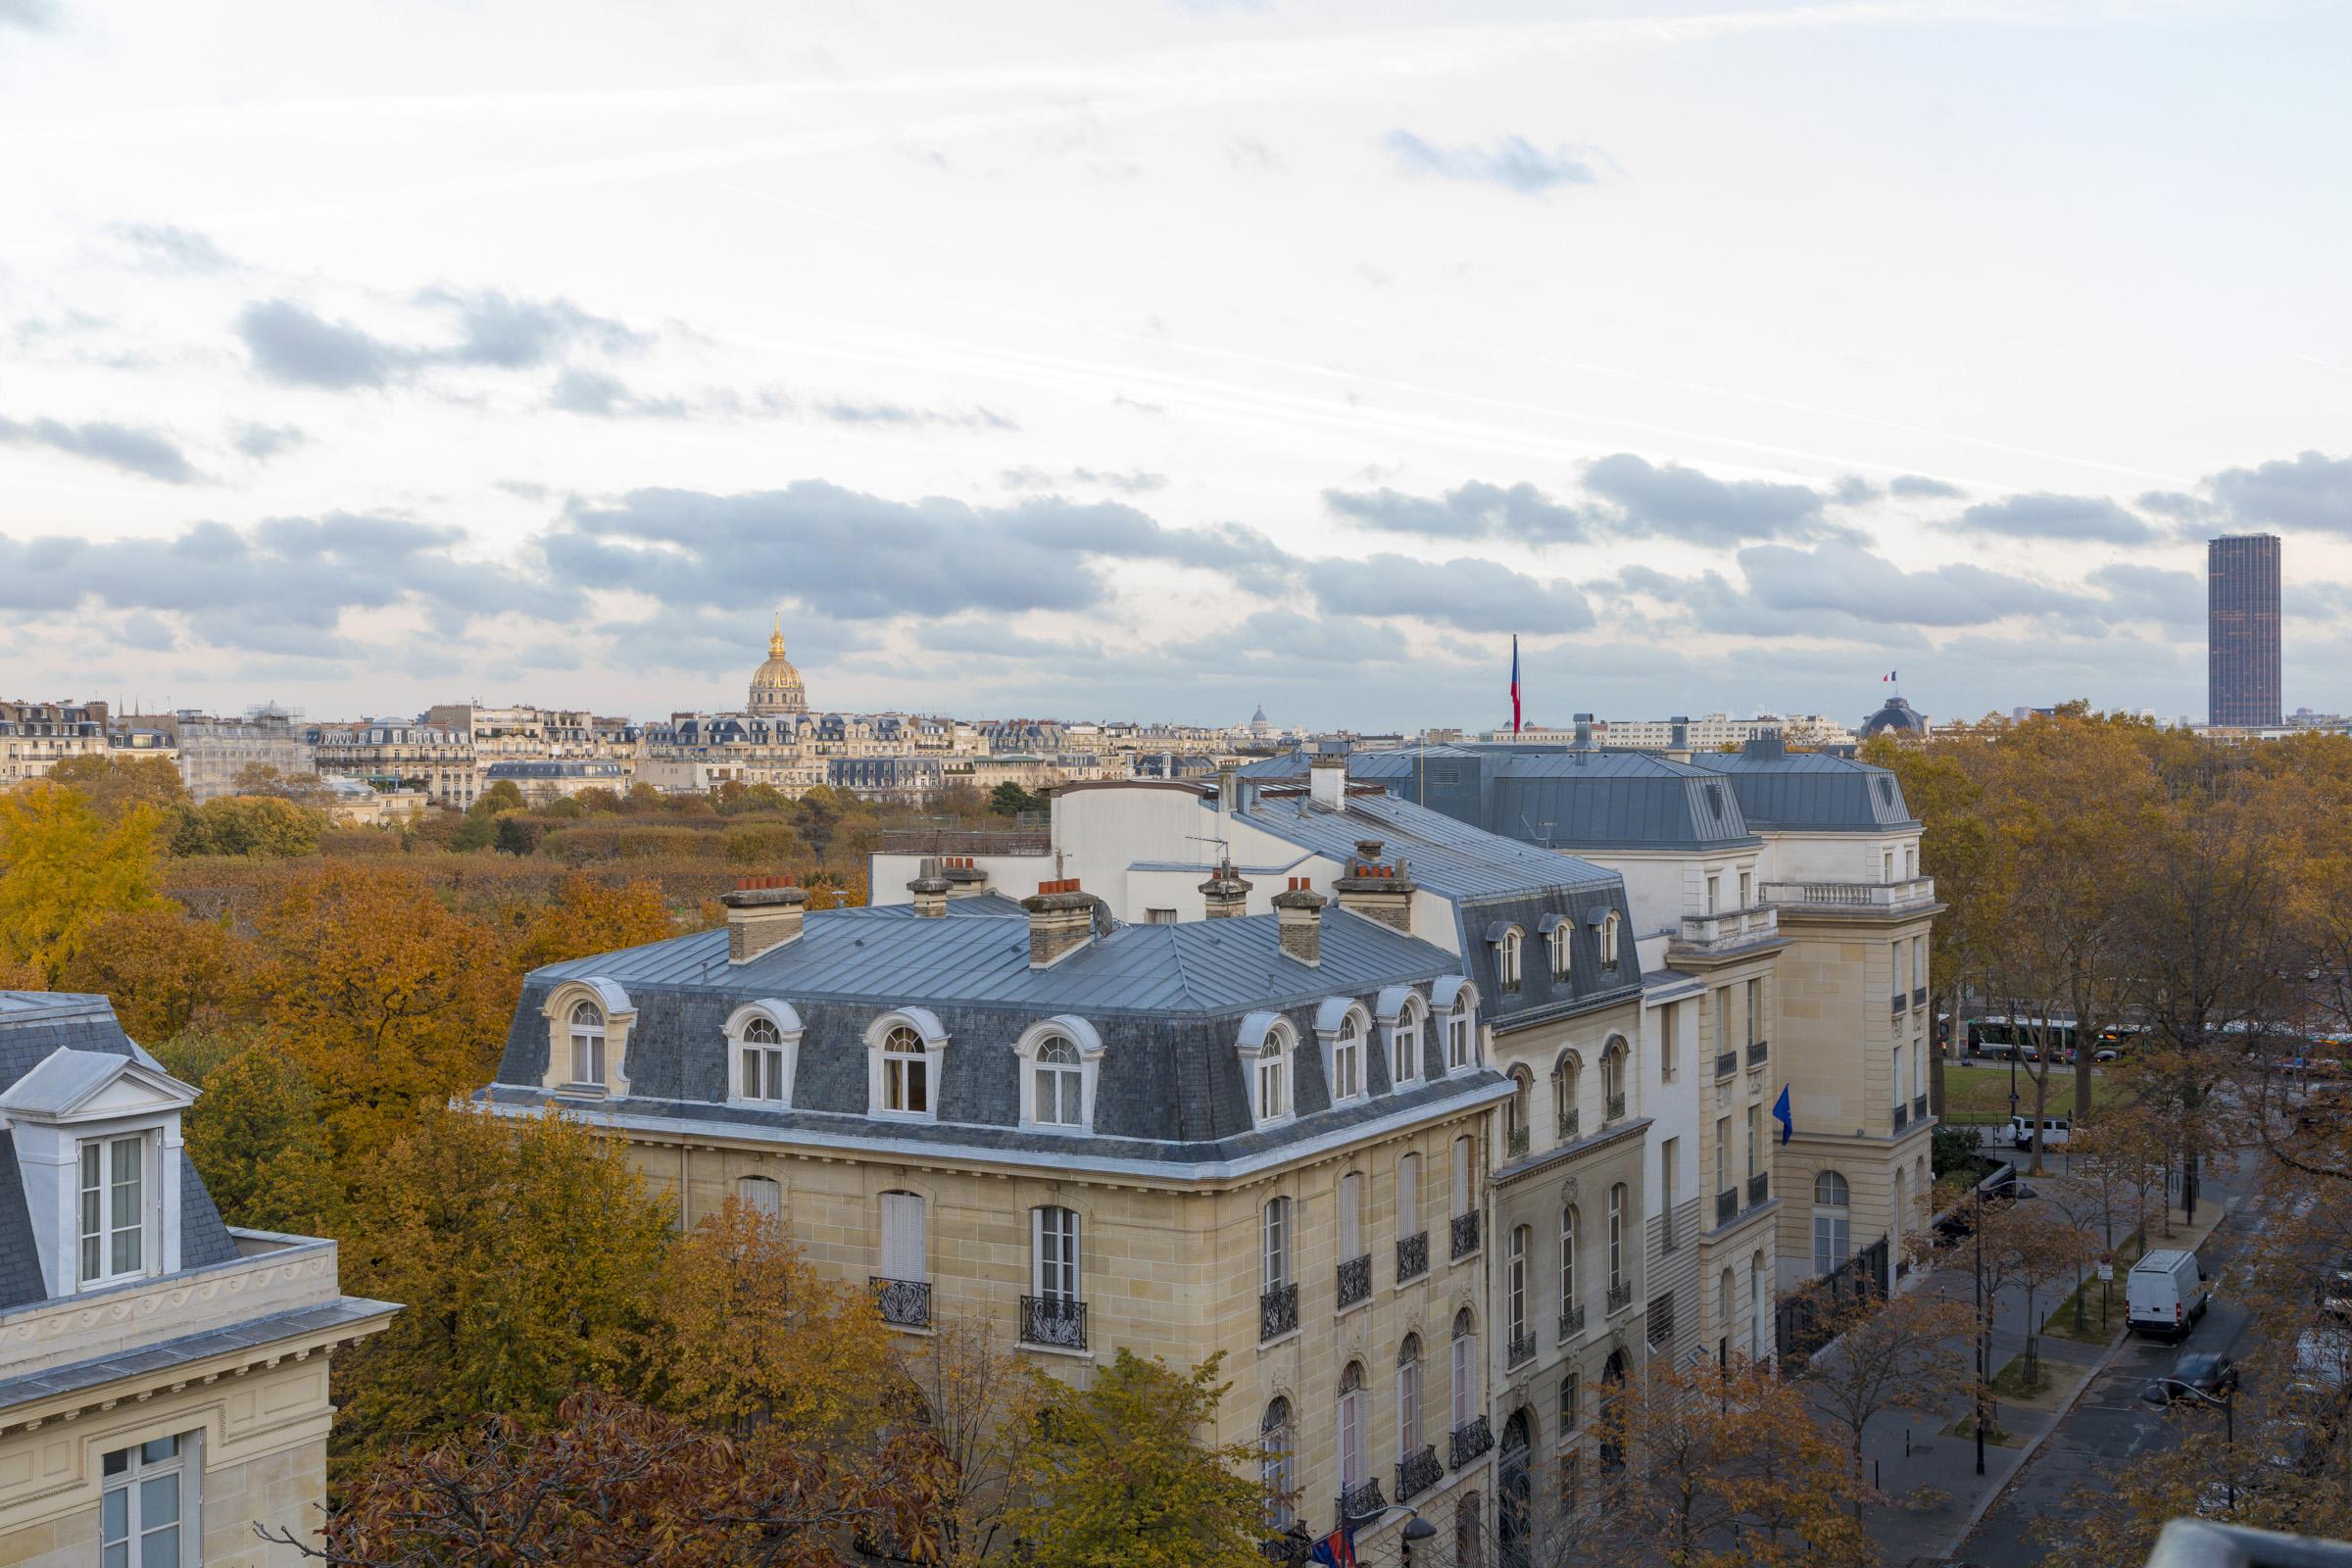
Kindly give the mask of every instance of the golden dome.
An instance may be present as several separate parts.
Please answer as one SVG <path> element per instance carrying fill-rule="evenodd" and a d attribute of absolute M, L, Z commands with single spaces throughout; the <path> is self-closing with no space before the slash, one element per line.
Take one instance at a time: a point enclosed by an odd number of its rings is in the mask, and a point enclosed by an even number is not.
<path fill-rule="evenodd" d="M 802 675 L 786 657 L 786 645 L 781 630 L 779 613 L 769 644 L 769 657 L 756 671 L 751 681 L 748 710 L 753 714 L 797 714 L 808 710 Z"/>

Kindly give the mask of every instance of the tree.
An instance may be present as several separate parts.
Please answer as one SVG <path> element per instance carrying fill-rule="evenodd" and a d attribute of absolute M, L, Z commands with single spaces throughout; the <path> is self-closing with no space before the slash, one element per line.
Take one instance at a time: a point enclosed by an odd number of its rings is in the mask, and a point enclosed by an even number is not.
<path fill-rule="evenodd" d="M 2096 1248 L 2089 1237 L 2063 1216 L 2055 1216 L 2038 1202 L 2005 1201 L 1983 1217 L 1983 1240 L 1987 1261 L 1987 1277 L 2024 1289 L 2027 1320 L 2026 1372 L 2030 1385 L 2039 1385 L 2038 1346 L 2040 1321 L 2036 1307 L 2037 1294 L 2070 1274 L 2078 1275 Z"/>
<path fill-rule="evenodd" d="M 1008 780 L 996 785 L 988 799 L 988 809 L 993 815 L 1013 816 L 1042 809 L 1046 804 L 1041 798 L 1032 794 L 1018 783 Z"/>
<path fill-rule="evenodd" d="M 155 842 L 162 815 L 150 806 L 130 805 L 110 820 L 73 790 L 37 781 L 0 798 L 0 958 L 14 959 L 51 988 L 110 914 L 158 907 L 162 903 Z"/>
<path fill-rule="evenodd" d="M 52 784 L 69 788 L 81 795 L 99 814 L 111 821 L 119 819 L 129 808 L 145 805 L 167 815 L 189 800 L 176 764 L 164 758 L 122 759 L 110 756 L 91 755 L 64 759 L 53 764 L 45 776 Z"/>
<path fill-rule="evenodd" d="M 526 857 L 534 853 L 545 830 L 545 825 L 521 814 L 500 816 L 493 844 L 495 849 L 502 853 L 517 857 Z"/>
<path fill-rule="evenodd" d="M 226 856 L 291 858 L 316 854 L 328 821 L 325 812 L 318 808 L 277 796 L 232 796 L 178 809 L 170 846 L 174 857 Z"/>
<path fill-rule="evenodd" d="M 1610 1466 L 1598 1505 L 1576 1521 L 1575 1531 L 1549 1531 L 1563 1548 L 1558 1561 L 1690 1568 L 1734 1568 L 1738 1565 L 1862 1565 L 1876 1562 L 1876 1550 L 1853 1514 L 1873 1493 L 1850 1472 L 1842 1448 L 1816 1425 L 1797 1388 L 1742 1357 L 1727 1366 L 1683 1367 L 1666 1360 L 1652 1361 L 1641 1382 L 1608 1402 L 1600 1417 L 1603 1450 L 1623 1453 L 1626 1461 Z"/>
<path fill-rule="evenodd" d="M 1267 1509 L 1255 1444 L 1213 1446 L 1200 1443 L 1230 1386 L 1217 1382 L 1221 1351 L 1188 1372 L 1175 1371 L 1156 1358 L 1141 1359 L 1123 1346 L 1084 1391 L 1032 1372 L 1025 1409 L 1014 1417 L 1034 1422 L 1042 1435 L 1021 1453 L 1012 1483 L 1023 1500 L 1007 1513 L 1006 1524 L 1037 1568 L 1264 1568 L 1257 1544 Z"/>
<path fill-rule="evenodd" d="M 1815 1405 L 1846 1433 L 1853 1480 L 1860 1483 L 1864 1472 L 1863 1432 L 1871 1419 L 1891 1408 L 1939 1417 L 1950 1400 L 1967 1391 L 1973 1376 L 1966 1350 L 1975 1316 L 1965 1304 L 1918 1289 L 1881 1299 L 1867 1293 L 1851 1296 L 1817 1292 L 1813 1306 L 1821 1327 L 1835 1342 L 1807 1362 L 1805 1376 Z"/>
<path fill-rule="evenodd" d="M 527 804 L 518 786 L 511 780 L 501 779 L 491 783 L 479 793 L 468 809 L 468 814 L 493 817 L 509 811 L 520 811 L 526 809 Z"/>
<path fill-rule="evenodd" d="M 282 799 L 323 809 L 335 800 L 334 792 L 318 773 L 282 773 L 273 764 L 249 763 L 239 768 L 231 783 L 236 796 Z"/>
<path fill-rule="evenodd" d="M 1012 1487 L 1040 1434 L 1034 1422 L 1024 1418 L 1023 1396 L 1030 1387 L 1026 1366 L 1010 1352 L 989 1321 L 952 1318 L 939 1321 L 933 1338 L 917 1353 L 907 1371 L 930 1414 L 929 1431 L 939 1449 L 934 1493 L 924 1533 L 935 1542 L 938 1568 L 975 1568 L 992 1558 L 1016 1499 Z"/>
<path fill-rule="evenodd" d="M 509 962 L 517 973 L 573 958 L 662 941 L 678 933 L 659 884 L 642 878 L 617 883 L 583 871 L 567 874 L 549 900 L 509 905 L 503 916 L 516 934 Z"/>
<path fill-rule="evenodd" d="M 197 919 L 170 905 L 109 912 L 95 924 L 89 940 L 61 972 L 58 984 L 69 990 L 108 995 L 126 1033 L 152 1047 L 177 1036 L 201 1018 L 217 1021 L 240 1010 L 256 959 L 249 943 L 220 923 Z"/>
<path fill-rule="evenodd" d="M 399 1445 L 453 1436 L 487 1410 L 536 1430 L 555 1419 L 565 1396 L 580 1384 L 623 1389 L 643 1380 L 646 1345 L 659 1322 L 672 1207 L 647 1195 L 620 1139 L 555 1115 L 513 1120 L 436 1109 L 383 1149 L 365 1170 L 343 1257 L 358 1289 L 406 1305 L 387 1329 L 338 1358 L 337 1466 L 346 1473 L 362 1473 Z"/>
<path fill-rule="evenodd" d="M 344 1195 L 318 1124 L 317 1099 L 301 1069 L 265 1044 L 252 1044 L 205 1073 L 200 1097 L 184 1117 L 185 1148 L 216 1205 L 230 1224 L 308 1236 L 343 1233 Z"/>

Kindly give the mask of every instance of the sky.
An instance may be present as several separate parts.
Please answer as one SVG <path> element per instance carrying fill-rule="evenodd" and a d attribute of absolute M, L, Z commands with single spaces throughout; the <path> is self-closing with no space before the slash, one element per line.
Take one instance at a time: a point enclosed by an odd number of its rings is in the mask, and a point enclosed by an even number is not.
<path fill-rule="evenodd" d="M 2352 12 L 2283 0 L 1874 0 L 1822 4 L 1188 3 L 804 4 L 0 0 L 0 697 L 235 710 L 270 700 L 318 716 L 411 715 L 437 702 L 533 703 L 646 717 L 737 706 L 776 616 L 820 709 L 1236 723 L 1261 705 L 1278 723 L 1381 730 L 1507 722 L 1510 637 L 1519 636 L 1528 719 L 1819 711 L 1855 722 L 1892 689 L 1938 718 L 2064 700 L 2203 716 L 2203 540 L 2220 531 L 2284 536 L 2286 707 L 2352 710 Z"/>

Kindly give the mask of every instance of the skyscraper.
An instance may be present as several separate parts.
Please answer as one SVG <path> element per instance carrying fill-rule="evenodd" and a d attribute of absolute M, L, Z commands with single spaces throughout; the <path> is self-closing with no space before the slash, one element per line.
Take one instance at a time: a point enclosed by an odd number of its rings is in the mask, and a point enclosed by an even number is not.
<path fill-rule="evenodd" d="M 2209 722 L 2215 725 L 2260 727 L 2281 723 L 2279 539 L 2274 534 L 2210 539 L 2208 564 Z"/>

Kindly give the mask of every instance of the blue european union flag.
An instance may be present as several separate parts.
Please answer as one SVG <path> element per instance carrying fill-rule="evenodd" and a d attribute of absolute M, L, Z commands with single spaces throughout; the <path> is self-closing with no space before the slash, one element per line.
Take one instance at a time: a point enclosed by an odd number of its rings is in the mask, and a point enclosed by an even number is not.
<path fill-rule="evenodd" d="M 1792 1138 L 1793 1128 L 1789 1087 L 1785 1085 L 1773 1107 L 1772 1114 L 1782 1125 L 1781 1143 L 1785 1145 Z"/>

